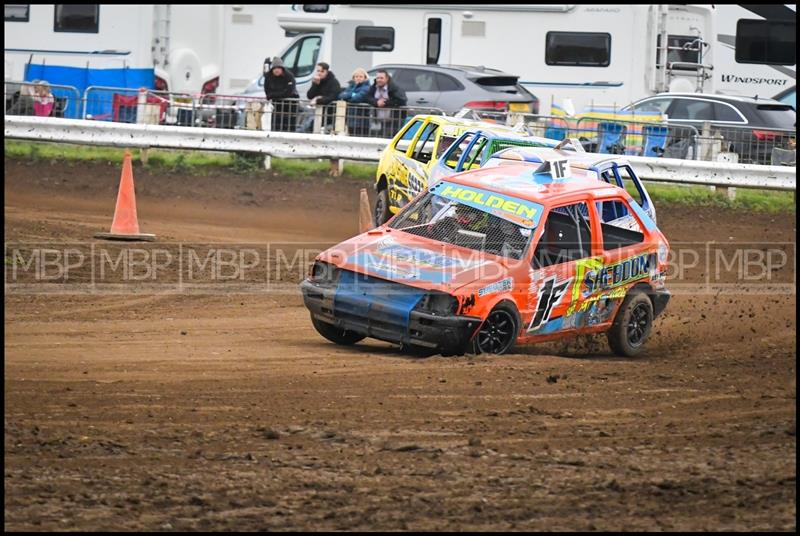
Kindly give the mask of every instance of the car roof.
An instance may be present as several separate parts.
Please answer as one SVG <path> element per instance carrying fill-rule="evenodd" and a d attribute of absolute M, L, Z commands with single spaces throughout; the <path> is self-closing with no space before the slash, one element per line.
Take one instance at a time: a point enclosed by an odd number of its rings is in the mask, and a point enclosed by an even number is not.
<path fill-rule="evenodd" d="M 554 179 L 548 174 L 539 173 L 529 164 L 523 162 L 499 167 L 481 168 L 452 175 L 442 180 L 452 183 L 474 187 L 516 197 L 544 205 L 551 205 L 577 198 L 581 198 L 590 192 L 594 195 L 619 194 L 624 191 L 616 186 L 588 177 L 580 171 L 572 176 L 561 179 Z"/>
<path fill-rule="evenodd" d="M 586 170 L 596 167 L 600 167 L 606 164 L 615 163 L 619 165 L 629 165 L 628 161 L 617 156 L 559 150 L 547 148 L 521 147 L 511 147 L 497 152 L 493 157 L 505 160 L 518 161 L 522 163 L 534 164 L 541 163 L 547 160 L 560 159 L 567 159 L 571 167 Z"/>
<path fill-rule="evenodd" d="M 717 100 L 731 102 L 739 102 L 757 104 L 783 104 L 769 97 L 757 97 L 729 95 L 715 94 L 691 93 L 684 93 L 677 92 L 673 93 L 661 93 L 647 98 L 670 97 L 688 97 L 713 100 Z"/>
<path fill-rule="evenodd" d="M 496 69 L 483 66 L 447 65 L 431 64 L 415 64 L 395 63 L 379 64 L 371 68 L 370 71 L 374 71 L 379 69 L 402 68 L 410 68 L 434 71 L 442 72 L 459 73 L 472 76 L 505 76 L 518 78 L 518 76 L 507 72 Z"/>
<path fill-rule="evenodd" d="M 445 127 L 449 125 L 460 127 L 478 129 L 497 134 L 502 133 L 512 134 L 515 132 L 512 127 L 499 123 L 488 123 L 484 121 L 479 121 L 474 119 L 462 117 L 444 116 L 429 114 L 419 114 L 410 118 L 409 122 L 419 119 L 424 119 L 441 125 Z M 442 131 L 449 135 L 451 132 Z M 460 137 L 461 133 L 455 135 Z"/>
<path fill-rule="evenodd" d="M 503 140 L 527 142 L 552 143 L 554 147 L 560 141 L 549 138 L 546 138 L 541 136 L 531 135 L 515 130 L 511 132 L 492 130 L 488 127 L 480 126 L 466 131 L 459 136 L 462 137 L 471 134 L 478 135 L 482 135 L 491 140 Z"/>

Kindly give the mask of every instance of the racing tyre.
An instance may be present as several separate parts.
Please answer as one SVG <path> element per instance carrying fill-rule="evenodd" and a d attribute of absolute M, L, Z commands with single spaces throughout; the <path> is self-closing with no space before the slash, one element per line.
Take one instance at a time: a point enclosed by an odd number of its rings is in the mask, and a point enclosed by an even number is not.
<path fill-rule="evenodd" d="M 375 206 L 374 215 L 375 225 L 378 226 L 382 225 L 390 219 L 391 215 L 389 208 L 388 190 L 384 188 L 377 192 L 376 204 Z"/>
<path fill-rule="evenodd" d="M 512 348 L 519 330 L 519 323 L 515 311 L 509 306 L 501 304 L 494 308 L 482 324 L 478 332 L 473 339 L 473 349 L 476 354 L 482 353 L 500 355 L 506 353 Z"/>
<path fill-rule="evenodd" d="M 607 333 L 608 342 L 612 350 L 618 355 L 625 357 L 633 357 L 641 353 L 651 332 L 653 319 L 653 307 L 650 298 L 640 290 L 634 290 L 627 295 L 622 304 L 611 327 Z"/>
<path fill-rule="evenodd" d="M 311 317 L 312 323 L 319 334 L 330 341 L 340 345 L 352 345 L 360 341 L 365 338 L 365 336 L 352 331 L 342 329 L 323 321 L 316 319 L 312 313 Z"/>

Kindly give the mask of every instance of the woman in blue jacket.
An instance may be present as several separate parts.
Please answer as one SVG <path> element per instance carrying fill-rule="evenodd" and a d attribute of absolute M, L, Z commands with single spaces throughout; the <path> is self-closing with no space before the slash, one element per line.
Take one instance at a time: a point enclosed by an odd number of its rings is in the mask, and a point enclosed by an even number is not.
<path fill-rule="evenodd" d="M 351 104 L 366 104 L 370 84 L 366 70 L 362 68 L 358 68 L 353 72 L 351 80 L 348 83 L 347 87 L 342 90 L 339 95 L 339 99 L 347 102 Z M 347 111 L 347 123 L 349 134 L 355 136 L 366 136 L 368 132 L 370 107 L 366 106 L 348 106 Z"/>

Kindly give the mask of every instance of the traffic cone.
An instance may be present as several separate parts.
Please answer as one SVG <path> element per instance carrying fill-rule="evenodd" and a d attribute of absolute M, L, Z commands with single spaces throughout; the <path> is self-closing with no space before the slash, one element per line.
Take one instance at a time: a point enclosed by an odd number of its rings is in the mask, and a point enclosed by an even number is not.
<path fill-rule="evenodd" d="M 368 194 L 366 189 L 362 188 L 360 191 L 359 220 L 359 233 L 367 232 L 373 228 L 373 220 L 371 216 Z"/>
<path fill-rule="evenodd" d="M 109 233 L 95 233 L 95 238 L 142 241 L 152 241 L 156 238 L 154 234 L 140 233 L 137 214 L 132 168 L 132 159 L 130 151 L 126 151 L 125 155 L 113 222 Z"/>

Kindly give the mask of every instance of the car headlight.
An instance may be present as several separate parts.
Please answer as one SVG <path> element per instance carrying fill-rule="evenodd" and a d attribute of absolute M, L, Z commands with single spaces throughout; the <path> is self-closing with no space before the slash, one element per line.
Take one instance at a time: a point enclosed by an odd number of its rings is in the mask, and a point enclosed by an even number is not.
<path fill-rule="evenodd" d="M 334 284 L 337 282 L 339 274 L 339 268 L 332 264 L 322 261 L 315 261 L 315 262 L 312 268 L 310 278 L 313 282 L 323 284 Z"/>
<path fill-rule="evenodd" d="M 440 315 L 446 315 L 455 314 L 458 308 L 458 300 L 454 297 L 448 294 L 442 293 L 427 293 L 419 302 L 415 309 L 417 310 Z"/>

